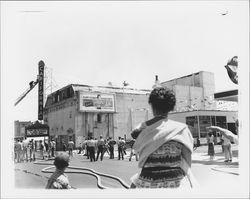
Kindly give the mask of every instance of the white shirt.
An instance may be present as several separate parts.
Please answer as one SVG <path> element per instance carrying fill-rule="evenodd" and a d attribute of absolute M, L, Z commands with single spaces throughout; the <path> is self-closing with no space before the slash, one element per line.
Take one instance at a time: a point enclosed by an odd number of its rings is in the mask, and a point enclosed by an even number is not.
<path fill-rule="evenodd" d="M 231 144 L 230 139 L 226 138 L 223 134 L 222 136 L 223 141 L 224 139 L 223 144 L 224 145 L 230 145 Z"/>

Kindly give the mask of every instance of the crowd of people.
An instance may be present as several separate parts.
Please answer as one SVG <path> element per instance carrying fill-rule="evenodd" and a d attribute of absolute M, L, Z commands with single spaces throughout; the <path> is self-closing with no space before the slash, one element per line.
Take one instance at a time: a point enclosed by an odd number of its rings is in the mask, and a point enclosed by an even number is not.
<path fill-rule="evenodd" d="M 82 143 L 80 145 L 77 149 L 78 149 L 78 154 L 85 156 L 91 161 L 98 161 L 99 158 L 102 161 L 105 153 L 107 153 L 110 159 L 115 159 L 114 151 L 115 145 L 118 150 L 118 157 L 117 155 L 118 160 L 124 160 L 124 155 L 126 155 L 127 147 L 131 148 L 130 152 L 129 161 L 134 156 L 136 156 L 136 161 L 138 161 L 138 155 L 132 147 L 135 141 L 134 138 L 126 145 L 124 138 L 119 137 L 117 141 L 116 141 L 110 137 L 105 140 L 101 134 L 99 139 L 94 138 L 90 136 Z M 53 139 L 50 141 L 40 140 L 36 141 L 33 139 L 27 140 L 29 139 L 16 139 L 14 146 L 14 162 L 18 163 L 23 162 L 35 161 L 38 157 L 44 160 L 55 156 L 56 147 L 56 143 Z M 71 138 L 68 143 L 63 142 L 62 149 L 64 152 L 68 152 L 69 157 L 73 157 L 73 152 L 75 144 Z"/>
<path fill-rule="evenodd" d="M 136 156 L 136 161 L 138 161 L 138 154 L 134 152 L 133 145 L 135 141 L 134 139 L 133 139 L 126 143 L 124 139 L 125 138 L 119 137 L 117 141 L 116 141 L 111 137 L 104 139 L 102 135 L 101 135 L 99 139 L 96 139 L 90 136 L 81 144 L 80 142 L 80 146 L 78 149 L 78 154 L 82 154 L 82 155 L 87 157 L 91 162 L 98 161 L 98 160 L 100 156 L 100 161 L 102 161 L 105 153 L 107 153 L 109 157 L 109 159 L 113 159 L 115 158 L 114 151 L 115 146 L 116 146 L 118 151 L 118 155 L 117 156 L 118 160 L 124 160 L 124 155 L 128 155 L 126 151 L 129 146 L 130 150 L 129 162 L 133 156 Z"/>
<path fill-rule="evenodd" d="M 25 139 L 19 139 L 15 140 L 14 147 L 14 162 L 16 163 L 34 161 L 37 159 L 38 153 L 40 158 L 44 159 L 52 157 L 55 157 L 55 154 L 56 144 L 54 140 L 51 140 L 50 142 L 43 140 L 36 141 L 33 139 L 28 140 L 27 138 Z"/>

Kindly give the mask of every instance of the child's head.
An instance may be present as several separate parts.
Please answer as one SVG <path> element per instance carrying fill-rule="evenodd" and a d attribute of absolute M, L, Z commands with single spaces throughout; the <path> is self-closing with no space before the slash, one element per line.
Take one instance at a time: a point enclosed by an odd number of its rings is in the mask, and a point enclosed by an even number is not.
<path fill-rule="evenodd" d="M 66 168 L 69 164 L 69 155 L 65 152 L 59 152 L 61 153 L 57 153 L 59 154 L 55 157 L 54 164 L 55 165 L 57 169 L 62 170 Z"/>

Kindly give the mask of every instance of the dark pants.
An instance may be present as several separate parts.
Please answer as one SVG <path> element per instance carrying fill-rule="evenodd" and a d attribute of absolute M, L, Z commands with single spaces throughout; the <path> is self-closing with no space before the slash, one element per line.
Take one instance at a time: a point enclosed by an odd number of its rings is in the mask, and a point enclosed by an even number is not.
<path fill-rule="evenodd" d="M 109 149 L 110 153 L 110 159 L 114 159 L 114 147 L 112 146 L 111 145 Z"/>
<path fill-rule="evenodd" d="M 63 151 L 66 151 L 66 146 L 63 146 Z"/>
<path fill-rule="evenodd" d="M 87 159 L 89 159 L 90 155 L 89 150 L 89 145 L 88 147 L 87 145 L 86 150 Z"/>
<path fill-rule="evenodd" d="M 55 148 L 53 146 L 51 149 L 52 157 L 56 157 L 54 155 Z"/>
<path fill-rule="evenodd" d="M 73 149 L 71 148 L 69 148 L 69 156 L 73 156 Z"/>
<path fill-rule="evenodd" d="M 121 157 L 123 161 L 124 158 L 123 155 L 124 149 L 122 147 L 118 147 L 118 159 L 119 161 Z"/>
<path fill-rule="evenodd" d="M 95 147 L 89 147 L 89 153 L 91 163 L 93 161 L 95 161 Z"/>
<path fill-rule="evenodd" d="M 102 162 L 103 158 L 104 152 L 104 147 L 102 145 L 98 146 L 96 161 L 97 161 L 100 153 L 101 153 L 101 157 L 100 158 Z"/>

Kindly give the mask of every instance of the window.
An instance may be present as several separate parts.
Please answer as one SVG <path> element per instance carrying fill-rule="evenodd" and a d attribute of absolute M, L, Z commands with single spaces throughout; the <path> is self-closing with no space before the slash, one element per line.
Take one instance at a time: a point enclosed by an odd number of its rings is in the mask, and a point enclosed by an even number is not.
<path fill-rule="evenodd" d="M 216 125 L 222 127 L 223 128 L 227 128 L 226 116 L 216 116 Z"/>
<path fill-rule="evenodd" d="M 215 126 L 216 124 L 215 120 L 215 116 L 211 116 L 212 125 Z"/>
<path fill-rule="evenodd" d="M 194 138 L 197 137 L 198 137 L 198 127 L 197 116 L 189 116 L 191 117 L 186 117 L 186 123 L 188 126 L 188 127 Z"/>
<path fill-rule="evenodd" d="M 66 90 L 63 90 L 62 93 L 62 99 L 66 99 L 67 97 L 67 95 Z"/>
<path fill-rule="evenodd" d="M 101 118 L 101 114 L 97 114 L 97 122 L 100 123 L 102 122 Z"/>
<path fill-rule="evenodd" d="M 200 128 L 201 137 L 205 137 L 207 136 L 207 132 L 206 127 L 211 126 L 211 121 L 210 116 L 199 116 Z"/>
<path fill-rule="evenodd" d="M 68 87 L 67 90 L 67 98 L 73 97 L 72 96 L 72 91 L 71 87 Z"/>

